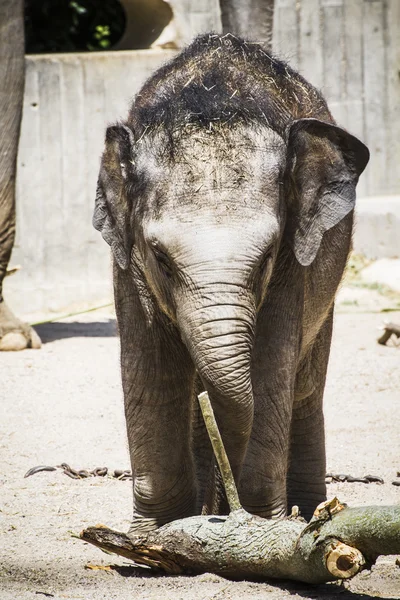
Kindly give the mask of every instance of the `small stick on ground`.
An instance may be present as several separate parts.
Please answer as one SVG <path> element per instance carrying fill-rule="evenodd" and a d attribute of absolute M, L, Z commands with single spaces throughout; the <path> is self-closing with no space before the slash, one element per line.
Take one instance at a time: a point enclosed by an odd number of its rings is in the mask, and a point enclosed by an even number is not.
<path fill-rule="evenodd" d="M 385 345 L 392 336 L 393 335 L 397 337 L 395 338 L 400 338 L 400 325 L 393 323 L 386 323 L 384 326 L 384 331 L 380 338 L 377 340 L 379 344 L 384 345 Z"/>

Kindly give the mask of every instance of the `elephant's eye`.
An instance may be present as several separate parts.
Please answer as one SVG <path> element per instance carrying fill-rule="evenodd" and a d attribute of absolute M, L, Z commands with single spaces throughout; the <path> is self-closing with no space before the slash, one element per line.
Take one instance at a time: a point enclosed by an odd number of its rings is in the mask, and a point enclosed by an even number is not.
<path fill-rule="evenodd" d="M 174 272 L 172 265 L 171 260 L 165 251 L 161 250 L 158 245 L 152 244 L 152 250 L 159 267 L 168 278 L 172 277 Z"/>

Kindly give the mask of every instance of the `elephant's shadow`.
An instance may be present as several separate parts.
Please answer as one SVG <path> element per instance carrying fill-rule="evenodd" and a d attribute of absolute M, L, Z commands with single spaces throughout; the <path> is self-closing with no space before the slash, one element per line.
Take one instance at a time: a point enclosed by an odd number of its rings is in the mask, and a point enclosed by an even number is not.
<path fill-rule="evenodd" d="M 50 343 L 58 340 L 75 337 L 93 337 L 97 338 L 104 337 L 104 338 L 117 336 L 117 327 L 115 319 L 108 319 L 107 321 L 85 322 L 55 322 L 45 323 L 35 326 L 36 330 L 44 344 Z"/>

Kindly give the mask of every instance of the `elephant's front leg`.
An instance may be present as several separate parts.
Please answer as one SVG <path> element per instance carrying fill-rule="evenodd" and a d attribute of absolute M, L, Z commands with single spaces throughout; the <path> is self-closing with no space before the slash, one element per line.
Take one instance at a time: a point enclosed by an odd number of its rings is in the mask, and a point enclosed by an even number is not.
<path fill-rule="evenodd" d="M 294 388 L 301 322 L 301 297 L 294 298 L 293 303 L 285 304 L 291 291 L 286 289 L 286 294 L 281 294 L 278 290 L 272 292 L 268 301 L 259 314 L 252 363 L 252 378 L 255 404 L 253 426 L 240 485 L 240 498 L 245 508 L 250 512 L 265 518 L 278 518 L 284 516 L 287 510 L 287 486 L 286 482 L 290 442 L 290 426 L 294 394 Z"/>
<path fill-rule="evenodd" d="M 191 397 L 193 390 L 194 368 L 175 328 L 162 313 L 156 311 L 150 318 L 145 316 L 136 287 L 121 271 L 117 277 L 116 294 L 116 303 L 121 342 L 121 364 L 127 429 L 134 484 L 133 494 L 134 498 L 133 522 L 129 532 L 134 535 L 143 533 L 156 528 L 170 521 L 195 514 L 196 504 L 196 489 L 193 460 L 191 453 L 191 429 L 190 425 Z"/>
<path fill-rule="evenodd" d="M 330 314 L 319 332 L 314 344 L 302 361 L 296 378 L 295 397 L 292 420 L 289 470 L 288 475 L 288 500 L 289 508 L 294 505 L 299 505 L 302 514 L 306 519 L 310 519 L 317 505 L 326 500 L 326 485 L 325 481 L 326 467 L 323 404 L 323 396 L 330 350 L 332 331 L 332 314 Z"/>

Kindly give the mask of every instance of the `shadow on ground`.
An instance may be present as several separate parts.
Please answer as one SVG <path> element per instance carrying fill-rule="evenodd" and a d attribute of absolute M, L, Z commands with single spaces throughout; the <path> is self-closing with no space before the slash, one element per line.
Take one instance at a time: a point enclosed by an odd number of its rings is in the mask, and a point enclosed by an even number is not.
<path fill-rule="evenodd" d="M 312 599 L 319 600 L 336 600 L 337 597 L 343 600 L 375 600 L 378 598 L 381 600 L 391 600 L 392 596 L 371 595 L 367 593 L 357 593 L 345 588 L 343 584 L 337 583 L 313 585 L 304 583 L 279 580 L 275 580 L 262 581 L 254 578 L 254 582 L 268 586 L 267 592 L 272 592 L 271 587 L 277 588 L 289 593 L 290 595 L 303 597 L 308 600 Z M 111 569 L 123 577 L 127 578 L 132 577 L 160 578 L 164 577 L 173 578 L 173 576 L 167 576 L 156 573 L 145 567 L 125 565 L 112 565 Z M 191 578 L 195 581 L 197 577 L 186 574 L 185 577 Z M 227 582 L 235 581 L 227 578 Z"/>
<path fill-rule="evenodd" d="M 308 600 L 310 599 L 321 600 L 334 600 L 339 597 L 342 600 L 373 600 L 378 598 L 381 600 L 391 600 L 392 596 L 371 595 L 367 593 L 358 593 L 345 588 L 342 584 L 335 583 L 331 584 L 321 584 L 313 586 L 301 583 L 282 582 L 276 586 L 294 596 L 301 596 Z"/>
<path fill-rule="evenodd" d="M 44 344 L 62 339 L 76 337 L 113 337 L 117 335 L 116 319 L 109 319 L 108 321 L 94 322 L 72 322 L 64 323 L 58 322 L 46 323 L 35 326 L 35 328 L 41 339 Z"/>
<path fill-rule="evenodd" d="M 83 575 L 85 560 L 68 568 L 62 567 L 62 561 L 32 564 L 19 559 L 17 564 L 13 561 L 6 561 L 2 568 L 0 579 L 3 585 L 2 589 L 15 593 L 14 598 L 23 598 L 19 594 L 21 587 L 25 590 L 40 596 L 57 597 L 62 594 L 63 597 L 92 598 L 99 598 L 98 594 L 104 583 L 99 577 L 91 577 L 89 568 L 87 577 Z M 117 573 L 124 579 L 128 578 L 137 579 L 140 588 L 132 587 L 133 597 L 142 598 L 148 598 L 163 597 L 163 592 L 168 592 L 167 597 L 171 598 L 170 592 L 176 587 L 177 594 L 186 589 L 188 598 L 201 597 L 192 595 L 198 580 L 195 575 L 175 576 L 167 576 L 155 573 L 149 569 L 138 566 L 110 565 L 112 571 Z M 339 584 L 328 584 L 314 585 L 276 580 L 270 580 L 263 582 L 258 582 L 261 586 L 265 585 L 265 594 L 273 594 L 273 599 L 280 590 L 296 598 L 301 597 L 307 600 L 376 600 L 391 600 L 397 596 L 382 595 L 378 592 L 374 594 L 353 592 Z M 235 585 L 235 580 L 226 579 L 226 598 L 237 597 L 230 594 L 230 584 Z M 112 584 L 115 591 L 121 590 L 117 579 Z M 71 583 L 75 586 L 73 596 L 67 595 L 63 592 L 72 592 Z M 38 591 L 38 586 L 50 591 Z M 147 588 L 147 593 L 143 595 L 142 587 Z M 165 590 L 159 587 L 165 582 Z M 155 591 L 161 595 L 155 597 Z M 252 582 L 241 582 L 245 585 Z M 232 594 L 236 593 L 232 587 Z M 219 596 L 218 591 L 215 597 Z"/>

